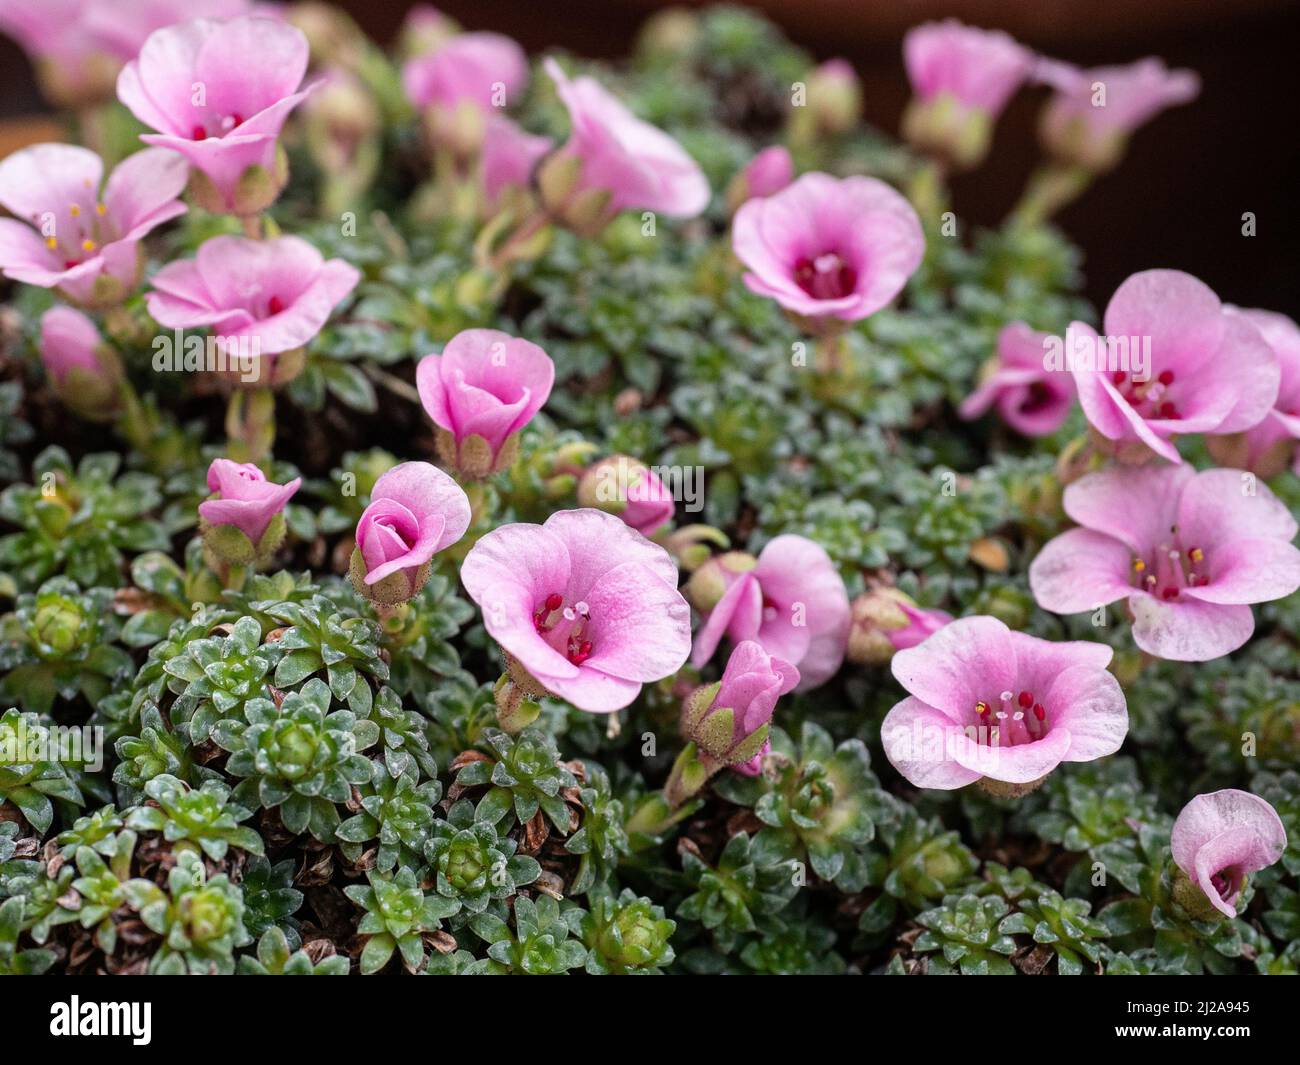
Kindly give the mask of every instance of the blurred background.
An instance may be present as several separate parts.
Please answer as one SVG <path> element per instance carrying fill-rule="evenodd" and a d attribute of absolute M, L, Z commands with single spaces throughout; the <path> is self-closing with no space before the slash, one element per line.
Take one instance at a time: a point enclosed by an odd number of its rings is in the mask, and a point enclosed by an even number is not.
<path fill-rule="evenodd" d="M 1300 0 L 887 0 L 753 0 L 748 6 L 764 12 L 818 59 L 841 55 L 853 62 L 864 82 L 866 121 L 895 133 L 908 93 L 901 57 L 902 34 L 915 22 L 951 16 L 984 28 L 1000 28 L 1044 54 L 1087 66 L 1127 62 L 1152 54 L 1199 72 L 1203 89 L 1196 102 L 1165 112 L 1137 134 L 1120 169 L 1100 180 L 1057 220 L 1086 250 L 1087 294 L 1101 308 L 1124 277 L 1138 269 L 1175 266 L 1203 278 L 1226 302 L 1276 309 L 1300 318 L 1300 215 L 1295 202 L 1300 183 L 1297 47 L 1300 43 Z M 490 29 L 513 36 L 531 52 L 555 46 L 593 57 L 617 58 L 629 52 L 638 27 L 650 13 L 669 4 L 638 0 L 443 0 L 435 5 L 471 29 Z M 994 224 L 1006 214 L 1038 159 L 1035 118 L 1047 90 L 1020 91 L 997 126 L 992 154 L 981 168 L 954 181 L 954 204 L 961 218 L 977 224 Z M 29 138 L 43 106 L 27 62 L 13 42 L 0 37 L 0 155 Z M 395 0 L 340 0 L 341 5 L 379 42 L 391 40 L 412 3 Z M 1244 212 L 1255 213 L 1257 236 L 1242 236 Z"/>

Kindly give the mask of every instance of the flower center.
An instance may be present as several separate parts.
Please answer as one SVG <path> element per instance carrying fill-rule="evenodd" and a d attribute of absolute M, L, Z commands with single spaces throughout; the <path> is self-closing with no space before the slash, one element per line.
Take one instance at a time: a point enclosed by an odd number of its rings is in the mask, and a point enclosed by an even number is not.
<path fill-rule="evenodd" d="M 1031 691 L 1023 690 L 1017 694 L 1009 690 L 1001 693 L 996 705 L 981 700 L 975 704 L 975 725 L 967 728 L 968 734 L 979 744 L 994 747 L 1007 747 L 1031 743 L 1043 738 L 1050 730 L 1050 718 L 1044 706 L 1037 700 Z"/>
<path fill-rule="evenodd" d="M 1133 579 L 1136 586 L 1165 601 L 1179 600 L 1182 591 L 1189 587 L 1209 585 L 1211 576 L 1205 571 L 1205 554 L 1201 548 L 1193 547 L 1186 551 L 1181 550 L 1177 537 L 1177 527 L 1171 529 L 1174 541 L 1162 543 L 1147 557 L 1135 556 L 1132 563 Z"/>
<path fill-rule="evenodd" d="M 838 252 L 826 252 L 813 258 L 803 257 L 796 261 L 794 269 L 794 279 L 801 289 L 813 298 L 826 300 L 842 298 L 856 291 L 857 271 L 845 261 Z"/>
<path fill-rule="evenodd" d="M 1028 394 L 1020 406 L 1021 413 L 1028 414 L 1036 413 L 1049 406 L 1053 398 L 1053 394 L 1046 384 L 1040 381 L 1034 381 L 1028 387 Z"/>
<path fill-rule="evenodd" d="M 1211 876 L 1211 883 L 1223 901 L 1231 901 L 1240 890 L 1244 880 L 1243 872 L 1239 867 L 1231 866 L 1218 871 Z"/>
<path fill-rule="evenodd" d="M 590 658 L 593 652 L 593 642 L 589 637 L 590 609 L 585 600 L 567 604 L 562 593 L 552 592 L 537 607 L 533 615 L 534 627 L 552 648 L 560 652 L 574 665 L 581 665 Z"/>
<path fill-rule="evenodd" d="M 1136 381 L 1130 372 L 1115 369 L 1111 376 L 1112 382 L 1125 400 L 1145 419 L 1159 419 L 1176 420 L 1182 417 L 1173 401 L 1170 390 L 1176 378 L 1172 370 L 1164 370 L 1154 380 Z"/>
<path fill-rule="evenodd" d="M 64 269 L 70 269 L 79 265 L 98 252 L 103 245 L 116 239 L 117 233 L 110 223 L 106 205 L 98 201 L 92 210 L 83 209 L 82 205 L 74 202 L 67 208 L 67 220 L 55 220 L 54 232 L 45 237 L 46 248 L 62 260 Z M 38 219 L 36 223 L 39 227 L 45 224 Z"/>
<path fill-rule="evenodd" d="M 244 118 L 237 113 L 225 116 L 218 116 L 194 123 L 191 129 L 190 136 L 193 141 L 205 141 L 209 135 L 223 136 L 242 123 Z"/>

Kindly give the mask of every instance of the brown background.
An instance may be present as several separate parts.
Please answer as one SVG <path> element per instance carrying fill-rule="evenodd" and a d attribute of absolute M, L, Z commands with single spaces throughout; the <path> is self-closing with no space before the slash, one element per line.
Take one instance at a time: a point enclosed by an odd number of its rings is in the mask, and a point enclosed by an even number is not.
<path fill-rule="evenodd" d="M 951 15 L 983 27 L 1002 28 L 1046 54 L 1087 65 L 1123 62 L 1154 54 L 1199 72 L 1204 86 L 1197 102 L 1165 113 L 1139 133 L 1122 168 L 1097 184 L 1059 220 L 1087 252 L 1088 295 L 1100 306 L 1129 272 L 1155 266 L 1179 267 L 1202 277 L 1227 301 L 1300 314 L 1296 197 L 1300 195 L 1297 105 L 1300 71 L 1300 5 L 1290 0 L 963 0 L 755 0 L 749 5 L 764 10 L 819 59 L 841 54 L 853 61 L 864 79 L 867 120 L 886 130 L 895 131 L 908 92 L 901 62 L 901 34 L 918 21 Z M 438 6 L 470 28 L 499 30 L 516 38 L 531 51 L 554 45 L 592 56 L 617 57 L 627 53 L 639 23 L 660 4 L 650 0 L 443 0 Z M 1043 90 L 1019 93 L 998 128 L 992 157 L 981 170 L 958 180 L 954 195 L 958 213 L 978 223 L 996 222 L 1014 201 L 1037 157 L 1033 126 Z M 33 113 L 41 107 L 25 63 L 11 43 L 0 38 L 0 117 Z M 397 0 L 342 0 L 345 6 L 376 39 L 389 40 L 411 4 Z M 1248 210 L 1257 215 L 1258 236 L 1241 236 L 1241 215 Z"/>

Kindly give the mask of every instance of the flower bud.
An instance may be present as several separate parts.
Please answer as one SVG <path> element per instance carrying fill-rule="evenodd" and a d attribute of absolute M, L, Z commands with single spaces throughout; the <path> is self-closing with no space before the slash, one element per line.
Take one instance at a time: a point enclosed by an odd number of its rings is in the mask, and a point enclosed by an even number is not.
<path fill-rule="evenodd" d="M 918 607 L 912 599 L 896 588 L 882 587 L 863 593 L 852 602 L 852 624 L 848 641 L 847 657 L 853 662 L 869 665 L 881 665 L 891 660 L 895 651 L 914 646 L 953 619 L 945 612 Z"/>
<path fill-rule="evenodd" d="M 837 58 L 826 61 L 813 71 L 807 81 L 807 102 L 818 133 L 822 135 L 838 135 L 851 130 L 860 120 L 862 108 L 862 95 L 859 80 L 851 64 L 845 59 Z"/>
<path fill-rule="evenodd" d="M 799 680 L 798 670 L 787 662 L 769 655 L 756 641 L 746 640 L 737 645 L 730 656 L 720 682 L 696 689 L 684 702 L 681 721 L 682 732 L 704 755 L 749 775 L 757 775 L 762 754 L 768 749 L 769 723 L 779 697 L 793 689 Z"/>
<path fill-rule="evenodd" d="M 578 505 L 601 510 L 621 518 L 627 525 L 649 537 L 672 520 L 675 513 L 675 504 L 671 494 L 660 478 L 645 464 L 620 454 L 602 460 L 589 468 L 577 484 Z"/>
<path fill-rule="evenodd" d="M 752 198 L 769 196 L 788 186 L 794 177 L 794 165 L 788 150 L 779 145 L 774 145 L 759 152 L 732 180 L 726 189 L 725 198 L 729 213 L 734 213 L 743 203 Z"/>
<path fill-rule="evenodd" d="M 213 496 L 199 505 L 200 527 L 205 553 L 214 569 L 230 566 L 265 566 L 283 542 L 287 529 L 283 508 L 300 486 L 302 478 L 295 478 L 284 486 L 270 482 L 256 465 L 218 458 L 209 467 L 207 482 Z"/>
<path fill-rule="evenodd" d="M 123 373 L 118 355 L 102 339 L 93 321 L 84 314 L 67 307 L 55 307 L 44 314 L 41 320 L 40 355 L 54 390 L 64 404 L 81 417 L 91 421 L 110 421 L 118 414 Z"/>

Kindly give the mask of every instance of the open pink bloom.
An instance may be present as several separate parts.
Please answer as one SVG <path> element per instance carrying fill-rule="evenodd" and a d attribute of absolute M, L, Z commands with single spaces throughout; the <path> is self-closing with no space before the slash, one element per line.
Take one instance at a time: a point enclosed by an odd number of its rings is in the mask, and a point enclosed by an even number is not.
<path fill-rule="evenodd" d="M 1074 377 L 1065 372 L 1051 372 L 1044 367 L 1045 342 L 1049 339 L 1047 334 L 1035 331 L 1023 322 L 1012 322 L 1000 331 L 997 341 L 997 366 L 963 402 L 959 409 L 961 417 L 968 420 L 979 417 L 995 404 L 1003 420 L 1020 434 L 1032 437 L 1047 435 L 1058 430 L 1069 414 L 1075 395 Z"/>
<path fill-rule="evenodd" d="M 1212 469 L 1197 473 L 1186 465 L 1115 467 L 1090 474 L 1065 488 L 1064 511 L 1081 526 L 1057 536 L 1043 547 L 1029 568 L 1030 587 L 1040 607 L 1061 614 L 1089 611 L 1123 598 L 1128 600 L 1136 645 L 1156 657 L 1180 661 L 1206 661 L 1242 647 L 1255 629 L 1250 604 L 1283 598 L 1300 588 L 1300 552 L 1292 544 L 1298 525 L 1284 504 L 1266 487 L 1236 469 Z"/>
<path fill-rule="evenodd" d="M 461 568 L 461 580 L 483 612 L 486 629 L 518 667 L 549 692 L 590 713 L 608 713 L 623 708 L 634 700 L 643 685 L 674 674 L 683 665 L 690 650 L 690 609 L 676 588 L 677 568 L 665 550 L 644 538 L 615 517 L 590 508 L 553 513 L 543 525 L 519 523 L 503 525 L 482 537 L 469 552 Z"/>
<path fill-rule="evenodd" d="M 495 207 L 504 191 L 511 187 L 528 188 L 535 166 L 554 146 L 549 137 L 529 134 L 505 116 L 494 116 L 487 124 L 482 147 L 482 177 L 484 194 L 489 206 Z"/>
<path fill-rule="evenodd" d="M 710 188 L 703 172 L 677 141 L 659 129 L 639 119 L 601 85 L 590 77 L 569 78 L 554 59 L 547 59 L 545 67 L 570 115 L 572 133 L 562 152 L 581 160 L 578 190 L 606 190 L 611 194 L 609 212 L 632 208 L 654 211 L 673 217 L 694 217 L 704 211 L 710 199 Z"/>
<path fill-rule="evenodd" d="M 787 310 L 802 316 L 857 321 L 881 309 L 899 293 L 924 256 L 925 241 L 920 221 L 905 197 L 878 179 L 856 176 L 839 179 L 817 172 L 806 174 L 773 196 L 748 201 L 737 212 L 733 226 L 733 250 L 748 269 L 743 280 L 752 291 L 773 298 Z"/>
<path fill-rule="evenodd" d="M 157 226 L 186 212 L 178 197 L 186 185 L 187 169 L 183 160 L 161 150 L 144 150 L 128 157 L 113 171 L 99 193 L 104 170 L 100 157 L 88 149 L 64 144 L 40 144 L 19 151 L 0 162 L 0 204 L 22 220 L 0 219 L 0 270 L 11 279 L 46 288 L 56 288 L 73 303 L 96 308 L 112 307 L 130 295 L 139 282 L 142 266 L 139 241 Z"/>
<path fill-rule="evenodd" d="M 532 418 L 548 399 L 554 379 L 554 363 L 538 345 L 496 330 L 472 329 L 459 333 L 446 344 L 441 355 L 426 355 L 417 366 L 416 383 L 424 409 L 437 426 L 453 439 L 457 454 L 471 437 L 479 437 L 486 446 L 490 467 L 509 442 Z"/>
<path fill-rule="evenodd" d="M 1192 100 L 1199 94 L 1199 79 L 1193 71 L 1169 71 L 1158 58 L 1147 58 L 1128 65 L 1083 69 L 1057 61 L 1041 62 L 1036 75 L 1057 91 L 1044 110 L 1040 128 L 1045 142 L 1054 153 L 1095 170 L 1107 170 L 1118 161 L 1129 135 L 1163 110 Z"/>
<path fill-rule="evenodd" d="M 800 691 L 818 687 L 833 676 L 843 661 L 851 622 L 850 605 L 842 579 L 823 547 L 801 536 L 789 534 L 776 537 L 766 545 L 756 560 L 737 551 L 710 560 L 692 580 L 692 589 L 702 587 L 705 581 L 715 584 L 714 606 L 696 599 L 704 620 L 695 636 L 692 663 L 699 669 L 711 658 L 725 634 L 734 643 L 753 639 L 771 654 L 795 666 L 801 674 Z"/>
<path fill-rule="evenodd" d="M 892 659 L 892 672 L 909 694 L 889 711 L 880 730 L 886 757 L 916 787 L 952 790 L 985 778 L 1014 785 L 1034 784 L 1063 762 L 1089 761 L 1112 754 L 1120 748 L 1129 727 L 1126 700 L 1117 680 L 1106 668 L 1114 652 L 1105 645 L 1081 641 L 1053 642 L 1012 631 L 994 617 L 980 616 L 955 620 L 915 647 L 897 652 Z"/>
<path fill-rule="evenodd" d="M 1246 430 L 1244 435 L 1245 451 L 1241 461 L 1248 468 L 1254 470 L 1265 468 L 1271 476 L 1275 466 L 1285 466 L 1285 460 L 1300 439 L 1300 327 L 1288 316 L 1264 310 L 1236 308 L 1227 305 L 1225 309 L 1244 318 L 1254 326 L 1278 358 L 1280 369 L 1280 385 L 1274 408 L 1255 426 Z M 1268 461 L 1277 452 L 1283 462 Z"/>
<path fill-rule="evenodd" d="M 1178 815 L 1171 832 L 1171 850 L 1175 863 L 1226 918 L 1235 918 L 1239 899 L 1248 876 L 1277 862 L 1287 846 L 1287 834 L 1277 811 L 1266 801 L 1250 793 L 1233 788 L 1195 796 Z"/>
<path fill-rule="evenodd" d="M 298 91 L 309 60 L 307 37 L 285 21 L 244 15 L 223 22 L 200 18 L 156 31 L 145 42 L 138 57 L 126 65 L 117 82 L 118 98 L 141 122 L 158 133 L 141 136 L 145 142 L 177 151 L 208 180 L 202 195 L 206 207 L 242 215 L 256 214 L 274 202 L 287 177 L 276 162 L 278 136 L 289 114 L 311 91 Z"/>
<path fill-rule="evenodd" d="M 254 354 L 271 355 L 299 349 L 318 334 L 335 307 L 354 289 L 361 275 L 355 268 L 339 259 L 327 260 L 309 242 L 290 235 L 263 241 L 220 235 L 202 243 L 195 259 L 172 261 L 152 278 L 153 291 L 146 296 L 149 313 L 163 326 L 174 329 L 210 327 L 214 335 L 225 338 L 248 338 L 255 346 Z"/>
<path fill-rule="evenodd" d="M 211 526 L 230 525 L 242 531 L 252 544 L 257 545 L 274 517 L 279 514 L 301 485 L 301 478 L 295 478 L 284 486 L 270 482 L 256 465 L 219 458 L 211 463 L 207 476 L 209 490 L 218 494 L 218 498 L 201 502 L 198 508 L 200 516 Z"/>
<path fill-rule="evenodd" d="M 780 145 L 773 145 L 758 152 L 733 179 L 727 190 L 728 205 L 733 211 L 750 199 L 770 196 L 787 187 L 794 178 L 794 164 L 788 150 Z"/>
<path fill-rule="evenodd" d="M 197 18 L 225 19 L 248 14 L 253 6 L 249 0 L 133 0 L 129 3 L 117 3 L 112 0 L 90 0 L 86 15 L 86 24 L 92 34 L 113 54 L 125 62 L 136 58 L 150 35 L 158 30 Z"/>
<path fill-rule="evenodd" d="M 1230 434 L 1250 429 L 1268 416 L 1276 401 L 1280 379 L 1279 359 L 1254 326 L 1243 315 L 1228 313 L 1210 288 L 1187 273 L 1160 269 L 1135 273 L 1119 286 L 1105 310 L 1103 339 L 1086 323 L 1071 323 L 1064 342 L 1065 365 L 1072 367 L 1082 409 L 1093 429 L 1118 445 L 1137 444 L 1176 464 L 1182 460 L 1170 437 L 1192 433 Z M 1144 380 L 1139 380 L 1138 354 L 1149 340 L 1150 361 Z"/>
<path fill-rule="evenodd" d="M 454 110 L 464 101 L 485 113 L 514 101 L 527 85 L 529 73 L 527 58 L 517 42 L 503 35 L 487 32 L 457 34 L 430 52 L 417 56 L 406 63 L 402 72 L 403 85 L 408 99 L 419 109 L 433 106 Z"/>
<path fill-rule="evenodd" d="M 358 522 L 355 537 L 364 568 L 364 585 L 371 586 L 396 573 L 404 573 L 409 581 L 402 599 L 415 595 L 422 583 L 418 572 L 436 554 L 460 540 L 470 524 L 471 510 L 467 496 L 457 483 L 443 471 L 426 462 L 401 462 L 376 479 L 369 503 Z"/>
<path fill-rule="evenodd" d="M 687 700 L 683 725 L 685 733 L 708 755 L 726 763 L 743 775 L 756 776 L 760 772 L 763 757 L 770 750 L 769 725 L 778 699 L 795 688 L 800 678 L 799 671 L 787 662 L 770 655 L 756 641 L 743 641 L 734 648 L 728 660 L 716 693 L 707 705 L 693 706 L 694 697 Z M 732 720 L 730 735 L 722 736 L 711 721 L 721 712 L 730 713 Z M 706 697 L 711 689 L 705 688 L 700 695 Z"/>
<path fill-rule="evenodd" d="M 908 76 L 916 96 L 924 102 L 945 96 L 962 109 L 980 111 L 993 118 L 1000 114 L 1010 98 L 1030 74 L 1034 64 L 1034 54 L 1003 32 L 985 30 L 965 25 L 954 18 L 942 21 L 925 23 L 908 30 L 904 38 L 904 58 Z"/>

